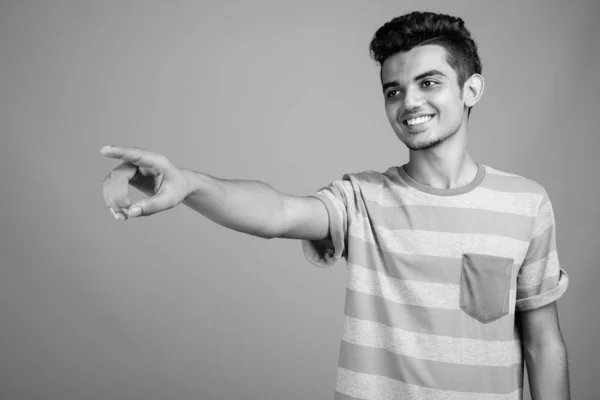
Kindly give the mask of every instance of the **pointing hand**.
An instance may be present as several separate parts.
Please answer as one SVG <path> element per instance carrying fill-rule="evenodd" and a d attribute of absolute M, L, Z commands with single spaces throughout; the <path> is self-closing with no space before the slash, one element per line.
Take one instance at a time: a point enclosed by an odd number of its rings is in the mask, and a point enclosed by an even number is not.
<path fill-rule="evenodd" d="M 105 146 L 100 151 L 103 156 L 124 161 L 112 170 L 105 178 L 102 184 L 102 191 L 106 203 L 115 218 L 123 220 L 134 217 L 151 215 L 174 207 L 181 203 L 189 193 L 189 185 L 182 171 L 176 167 L 163 155 L 138 148 L 130 147 Z M 130 180 L 141 186 L 149 197 L 132 204 L 127 195 Z"/>

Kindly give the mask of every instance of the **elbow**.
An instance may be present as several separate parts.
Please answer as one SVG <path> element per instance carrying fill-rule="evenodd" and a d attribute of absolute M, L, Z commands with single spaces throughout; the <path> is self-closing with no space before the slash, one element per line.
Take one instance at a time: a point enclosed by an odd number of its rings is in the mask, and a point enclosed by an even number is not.
<path fill-rule="evenodd" d="M 524 343 L 524 348 L 526 357 L 531 360 L 538 360 L 547 357 L 558 360 L 566 360 L 567 356 L 567 350 L 565 342 L 560 335 L 543 339 L 545 340 L 529 341 Z"/>

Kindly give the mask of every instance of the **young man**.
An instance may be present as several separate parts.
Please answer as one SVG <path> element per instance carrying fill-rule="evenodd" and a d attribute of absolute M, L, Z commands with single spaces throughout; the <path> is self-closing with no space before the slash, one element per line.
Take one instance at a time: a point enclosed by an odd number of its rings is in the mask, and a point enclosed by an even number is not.
<path fill-rule="evenodd" d="M 381 81 L 387 116 L 396 135 L 410 150 L 410 160 L 403 166 L 392 166 L 383 173 L 372 171 L 348 174 L 319 190 L 314 196 L 300 197 L 281 194 L 263 182 L 226 180 L 174 167 L 164 156 L 135 148 L 103 148 L 104 155 L 125 161 L 104 180 L 103 193 L 111 211 L 122 219 L 152 214 L 184 203 L 214 221 L 235 230 L 266 238 L 300 238 L 305 257 L 316 266 L 328 267 L 345 257 L 348 267 L 344 333 L 341 344 L 335 398 L 339 400 L 444 399 L 522 399 L 523 365 L 527 365 L 532 399 L 569 399 L 567 354 L 560 330 L 555 302 L 565 291 L 569 281 L 557 258 L 554 212 L 546 190 L 534 181 L 474 162 L 467 150 L 467 125 L 470 111 L 482 96 L 484 85 L 477 48 L 462 20 L 448 15 L 414 12 L 391 20 L 377 31 L 370 46 L 372 56 L 381 66 Z M 151 197 L 132 206 L 126 196 L 128 182 Z"/>

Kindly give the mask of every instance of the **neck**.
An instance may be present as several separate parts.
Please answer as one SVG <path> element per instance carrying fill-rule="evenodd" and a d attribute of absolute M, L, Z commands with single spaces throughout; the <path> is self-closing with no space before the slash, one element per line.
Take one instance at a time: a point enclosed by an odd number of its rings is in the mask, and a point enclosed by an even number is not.
<path fill-rule="evenodd" d="M 467 150 L 467 132 L 465 124 L 454 134 L 434 147 L 426 150 L 410 151 L 410 159 L 405 168 L 406 173 L 415 180 L 423 184 L 434 188 L 443 189 L 451 189 L 464 186 L 472 182 L 477 174 L 478 170 L 477 164 L 472 159 Z"/>

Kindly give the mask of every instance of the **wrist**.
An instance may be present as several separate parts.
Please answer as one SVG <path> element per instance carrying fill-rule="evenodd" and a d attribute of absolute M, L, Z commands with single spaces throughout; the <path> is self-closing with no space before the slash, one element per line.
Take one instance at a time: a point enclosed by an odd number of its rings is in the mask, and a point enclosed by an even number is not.
<path fill-rule="evenodd" d="M 208 175 L 186 169 L 179 168 L 185 180 L 187 189 L 185 198 L 205 191 L 208 186 L 208 180 L 211 178 Z"/>

